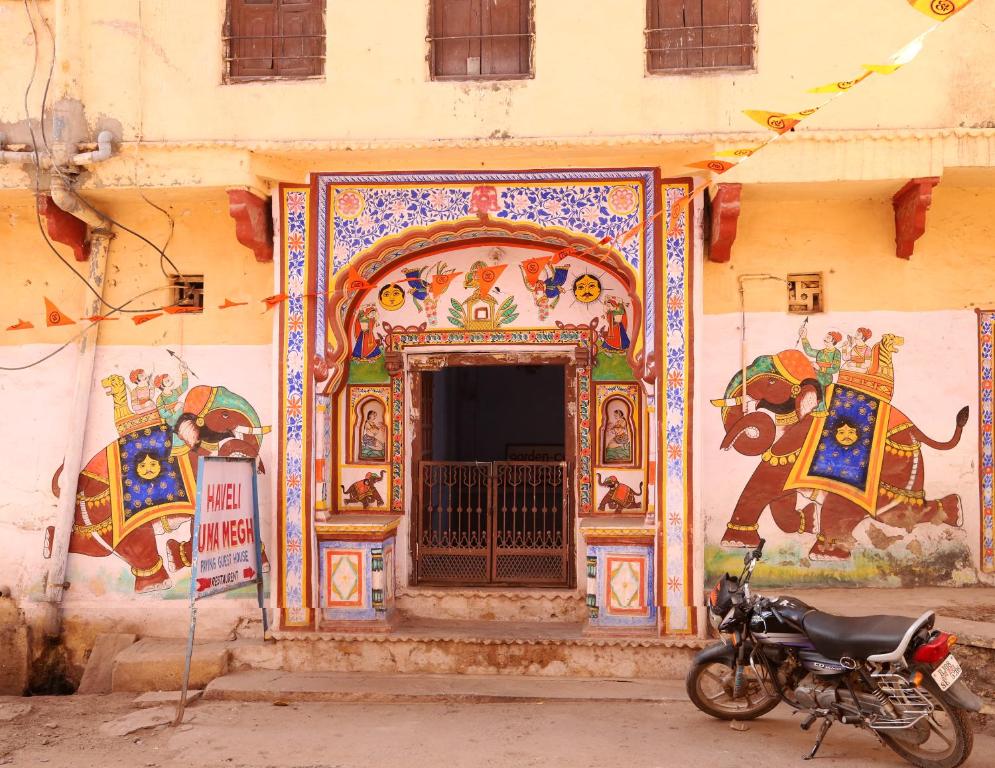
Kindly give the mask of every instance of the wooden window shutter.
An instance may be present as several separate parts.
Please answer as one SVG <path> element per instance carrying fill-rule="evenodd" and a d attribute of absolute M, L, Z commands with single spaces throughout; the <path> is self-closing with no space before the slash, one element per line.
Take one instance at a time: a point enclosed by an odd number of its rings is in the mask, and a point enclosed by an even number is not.
<path fill-rule="evenodd" d="M 431 61 L 432 77 L 439 79 L 465 79 L 515 77 L 531 74 L 531 0 L 432 0 L 430 20 Z"/>
<path fill-rule="evenodd" d="M 324 67 L 324 35 L 323 20 L 324 0 L 230 0 L 226 34 L 228 38 L 229 76 L 233 79 L 250 79 L 264 77 L 304 77 L 322 74 Z"/>
<path fill-rule="evenodd" d="M 646 37 L 647 67 L 650 72 L 749 68 L 753 66 L 756 25 L 754 0 L 647 0 L 647 24 Z"/>

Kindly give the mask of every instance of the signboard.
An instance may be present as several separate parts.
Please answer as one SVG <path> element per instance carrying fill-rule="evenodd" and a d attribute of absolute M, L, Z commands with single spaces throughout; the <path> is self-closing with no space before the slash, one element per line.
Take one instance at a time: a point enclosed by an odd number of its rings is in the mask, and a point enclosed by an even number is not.
<path fill-rule="evenodd" d="M 269 630 L 263 595 L 262 556 L 255 460 L 251 458 L 215 457 L 201 457 L 198 468 L 197 501 L 193 523 L 191 581 L 191 612 L 187 651 L 181 695 L 173 725 L 180 725 L 185 708 L 196 625 L 197 600 L 252 584 L 257 584 L 257 597 L 262 616 L 264 638 Z"/>
<path fill-rule="evenodd" d="M 197 490 L 197 505 L 194 522 L 195 530 L 193 541 L 195 555 L 192 590 L 194 599 L 199 599 L 247 585 L 260 583 L 260 549 L 254 461 L 250 460 L 229 460 L 207 457 L 200 462 Z"/>

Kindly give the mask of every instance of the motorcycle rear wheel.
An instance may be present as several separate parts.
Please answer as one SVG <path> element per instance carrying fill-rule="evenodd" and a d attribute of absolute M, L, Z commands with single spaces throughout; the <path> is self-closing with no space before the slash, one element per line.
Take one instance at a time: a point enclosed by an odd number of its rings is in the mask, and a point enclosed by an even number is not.
<path fill-rule="evenodd" d="M 747 667 L 744 671 L 743 691 L 739 697 L 734 697 L 735 668 L 720 661 L 710 661 L 702 663 L 694 663 L 688 671 L 686 679 L 686 690 L 691 701 L 701 711 L 715 718 L 723 720 L 753 720 L 774 709 L 780 702 L 780 697 L 769 694 L 762 681 L 758 679 L 751 668 Z"/>
<path fill-rule="evenodd" d="M 966 761 L 973 749 L 973 731 L 964 711 L 950 703 L 948 699 L 937 691 L 930 691 L 930 697 L 935 712 L 913 727 L 922 729 L 923 722 L 928 730 L 925 740 L 919 735 L 903 739 L 900 731 L 877 731 L 879 735 L 887 746 L 908 762 L 920 768 L 956 768 Z"/>

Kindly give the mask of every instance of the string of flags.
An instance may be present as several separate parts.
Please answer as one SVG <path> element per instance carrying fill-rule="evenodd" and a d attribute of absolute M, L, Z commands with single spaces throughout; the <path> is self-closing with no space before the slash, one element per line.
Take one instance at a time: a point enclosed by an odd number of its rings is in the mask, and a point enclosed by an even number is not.
<path fill-rule="evenodd" d="M 668 217 L 667 236 L 679 235 L 681 220 L 694 197 L 716 182 L 713 177 L 726 173 L 752 159 L 762 150 L 793 130 L 803 121 L 843 94 L 847 93 L 874 74 L 889 75 L 912 61 L 923 49 L 926 38 L 944 22 L 971 4 L 974 0 L 905 0 L 914 9 L 937 22 L 897 51 L 884 63 L 863 64 L 861 72 L 847 79 L 832 82 L 809 89 L 807 93 L 828 95 L 820 104 L 799 111 L 785 112 L 754 109 L 743 110 L 747 117 L 772 132 L 771 137 L 757 144 L 718 151 L 710 158 L 688 163 L 687 167 L 708 171 L 714 176 L 697 182 L 688 193 L 673 200 Z M 607 246 L 622 247 L 667 211 L 665 206 L 655 214 L 638 222 L 618 235 L 602 237 L 594 246 L 570 246 L 553 253 L 548 259 L 552 265 L 570 257 L 596 254 Z M 92 324 L 120 319 L 106 315 L 93 315 L 75 320 L 66 315 L 48 297 L 44 297 L 46 327 L 71 326 L 83 320 Z M 131 315 L 132 323 L 140 325 L 164 316 L 199 313 L 202 308 L 182 305 L 171 305 L 159 311 Z M 487 294 L 507 265 L 494 265 L 480 271 L 477 276 L 481 292 Z M 348 292 L 364 290 L 374 287 L 354 266 L 349 266 L 345 288 Z M 286 292 L 260 298 L 266 312 L 288 299 Z M 18 318 L 17 322 L 6 327 L 6 331 L 20 331 L 36 328 L 31 321 Z M 223 310 L 250 305 L 249 301 L 237 301 L 226 297 L 218 309 Z M 329 294 L 324 292 L 304 294 L 308 299 Z M 438 275 L 448 283 L 456 274 Z"/>
<path fill-rule="evenodd" d="M 911 7 L 937 22 L 897 51 L 884 63 L 863 64 L 861 72 L 850 79 L 836 81 L 809 89 L 808 93 L 829 95 L 823 102 L 807 109 L 789 113 L 755 109 L 743 110 L 746 116 L 772 132 L 773 136 L 758 144 L 730 149 L 717 152 L 713 158 L 689 163 L 687 167 L 710 171 L 713 175 L 721 175 L 752 159 L 756 154 L 796 128 L 802 121 L 811 116 L 840 96 L 848 92 L 874 74 L 889 75 L 914 60 L 923 49 L 926 38 L 944 22 L 969 5 L 974 0 L 906 0 Z M 688 195 L 678 199 L 672 210 L 667 232 L 671 235 L 678 234 L 680 219 L 693 198 L 715 182 L 713 177 L 695 185 Z"/>

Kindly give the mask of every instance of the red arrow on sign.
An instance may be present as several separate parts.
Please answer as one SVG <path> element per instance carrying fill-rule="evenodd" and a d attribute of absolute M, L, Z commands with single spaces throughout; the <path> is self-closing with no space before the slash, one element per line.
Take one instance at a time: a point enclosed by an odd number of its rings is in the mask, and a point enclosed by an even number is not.
<path fill-rule="evenodd" d="M 211 579 L 203 578 L 197 578 L 197 591 L 199 592 L 209 588 L 211 585 Z"/>
<path fill-rule="evenodd" d="M 243 578 L 248 579 L 252 579 L 255 575 L 255 571 L 250 567 L 243 568 Z"/>

